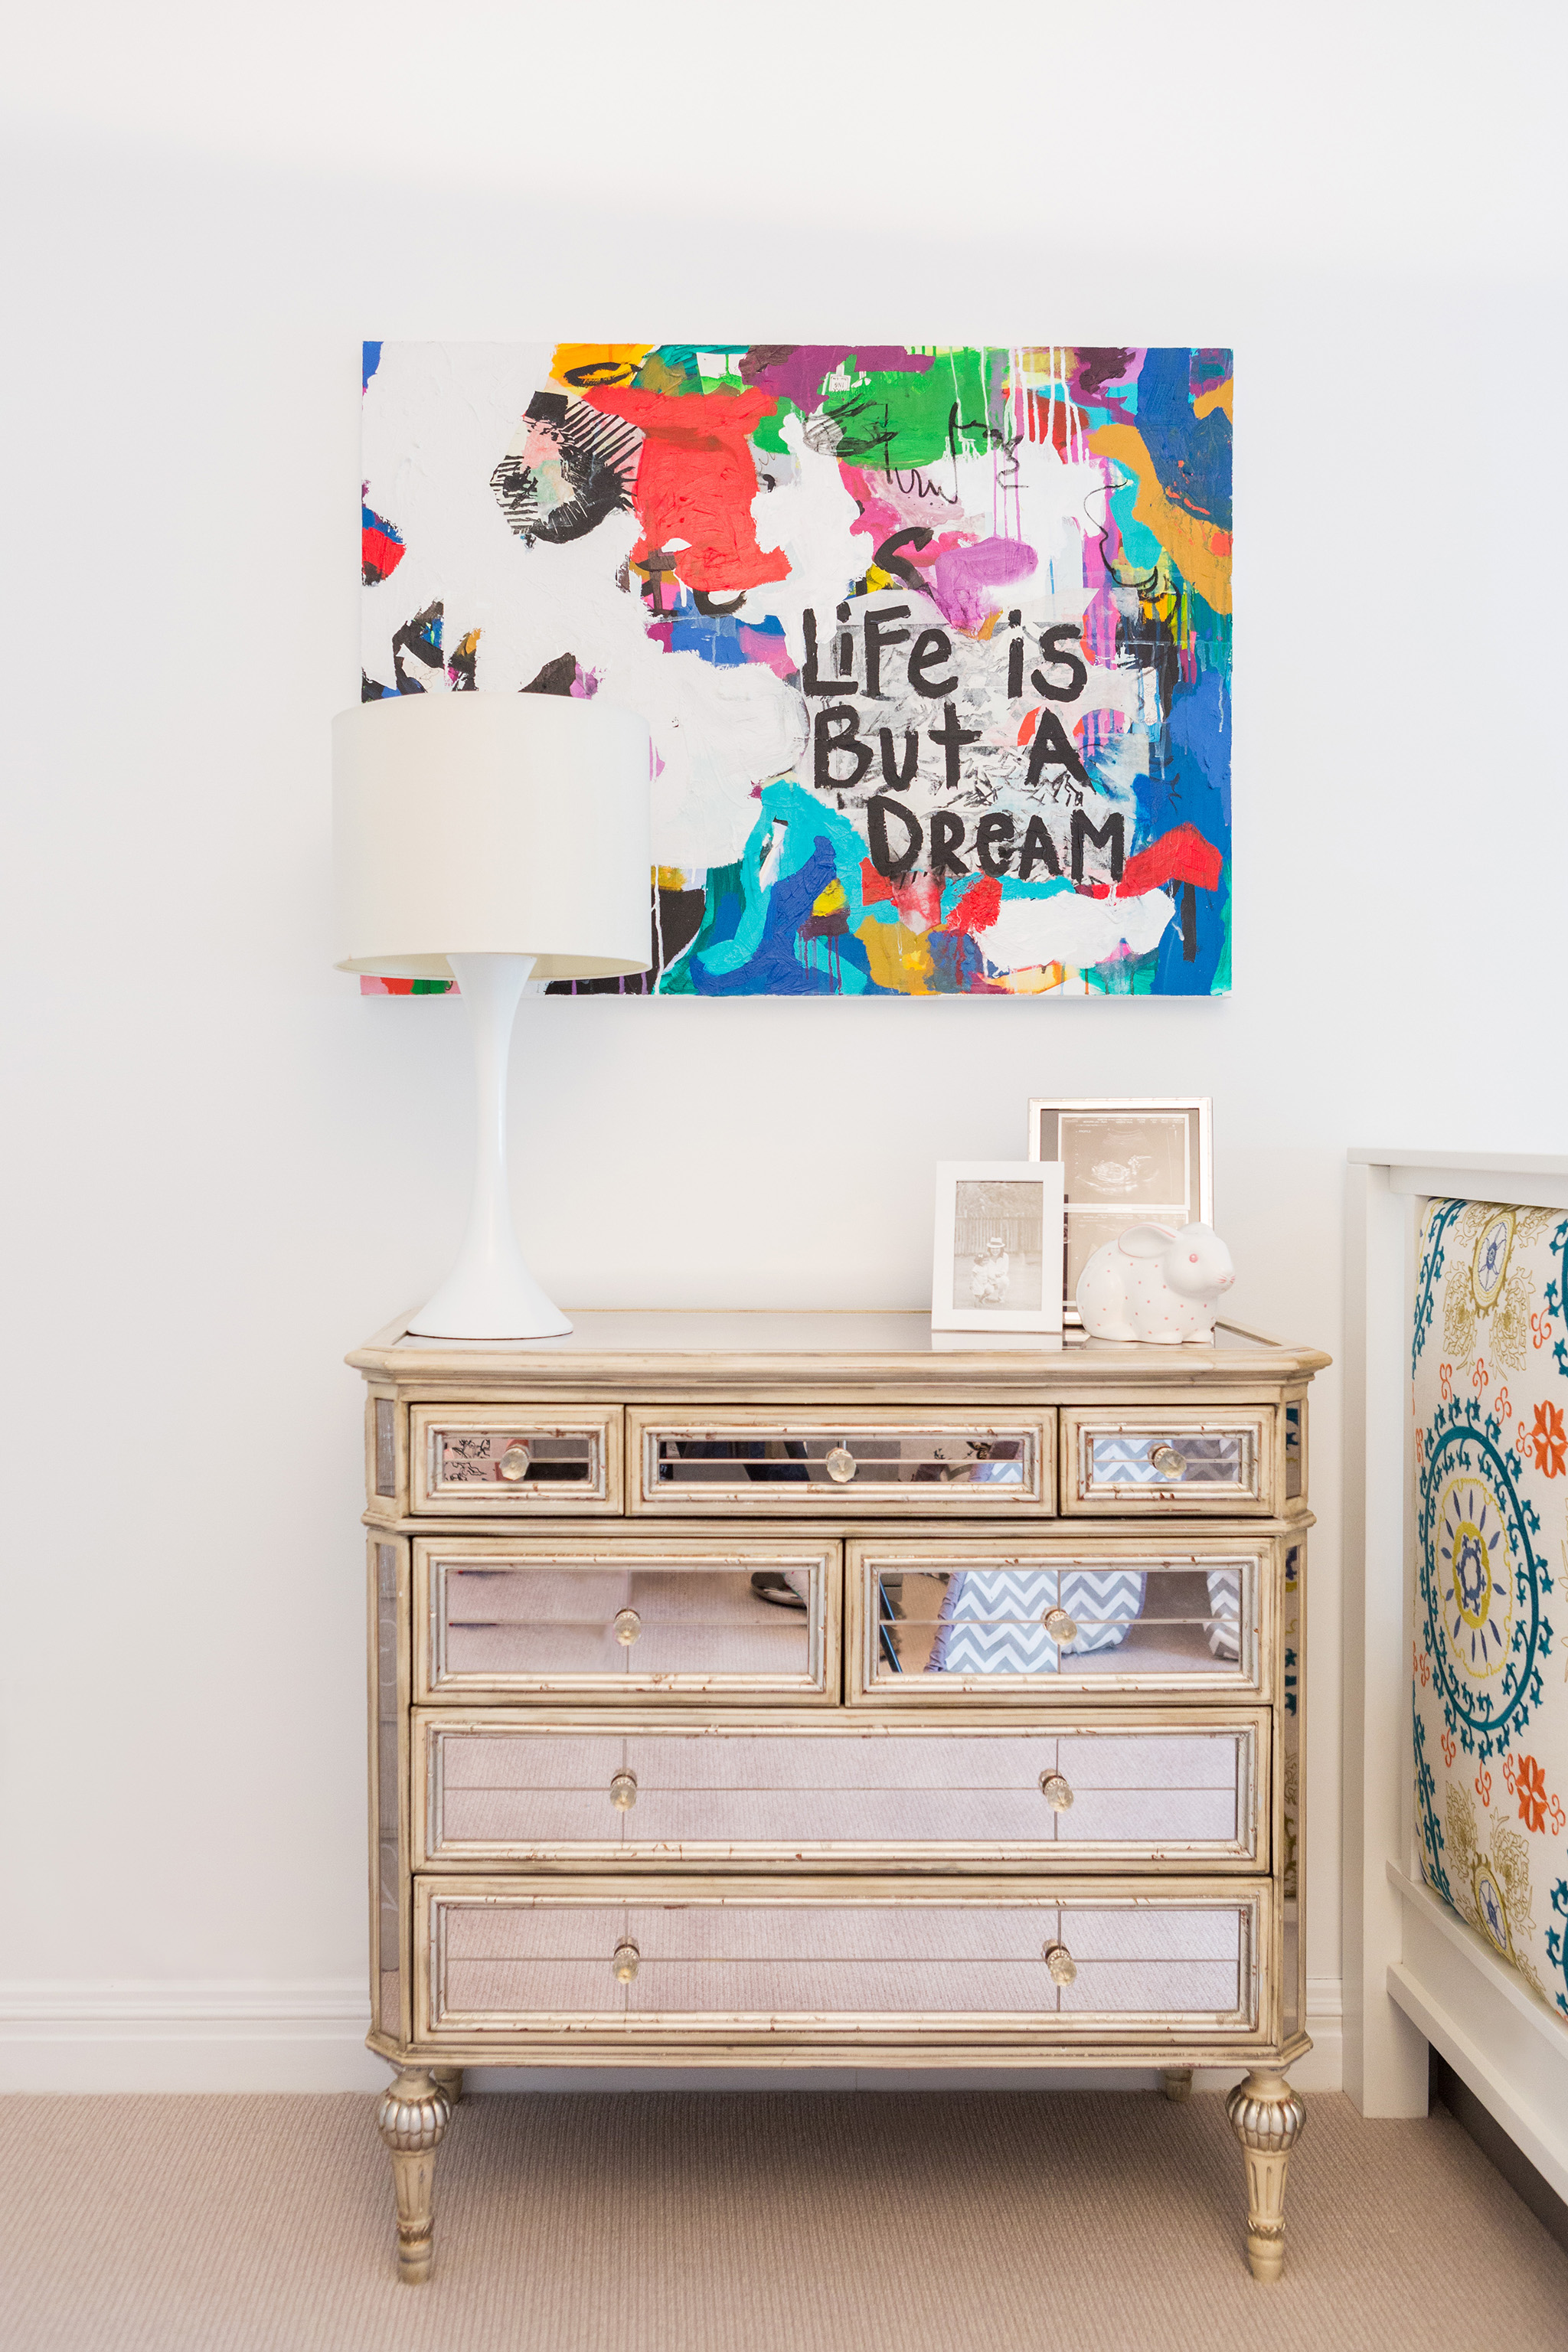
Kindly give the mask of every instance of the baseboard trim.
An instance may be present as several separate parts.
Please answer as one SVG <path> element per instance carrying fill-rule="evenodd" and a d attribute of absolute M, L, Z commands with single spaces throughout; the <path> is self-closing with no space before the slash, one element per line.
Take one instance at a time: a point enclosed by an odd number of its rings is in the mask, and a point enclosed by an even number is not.
<path fill-rule="evenodd" d="M 355 1980 L 48 1980 L 0 1982 L 0 2091 L 48 2093 L 141 2092 L 347 2091 L 379 2088 L 386 2081 L 386 2063 L 363 2047 L 370 2019 L 367 1997 Z M 795 2071 L 674 2064 L 659 2069 L 473 2069 L 473 2087 L 552 2090 L 815 2088 L 881 2090 L 931 2087 L 1147 2087 L 1139 2070 L 1020 2067 L 1004 2070 L 873 2070 L 848 2066 Z M 1302 2091 L 1338 2090 L 1342 2081 L 1342 1984 L 1335 1979 L 1309 1982 L 1307 2026 L 1315 2048 L 1292 2069 L 1291 2079 Z M 1240 2079 L 1241 2069 L 1200 2069 L 1194 2087 L 1216 2091 Z"/>
<path fill-rule="evenodd" d="M 165 1980 L 16 1981 L 0 1985 L 0 2088 L 10 2091 L 334 2091 L 376 2087 L 386 2080 L 385 2066 L 363 2047 L 370 2023 L 368 1997 L 353 1980 Z"/>

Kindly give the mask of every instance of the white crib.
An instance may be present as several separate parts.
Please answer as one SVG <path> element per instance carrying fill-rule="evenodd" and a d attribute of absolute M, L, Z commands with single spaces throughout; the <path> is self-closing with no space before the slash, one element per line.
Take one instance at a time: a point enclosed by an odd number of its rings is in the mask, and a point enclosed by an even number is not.
<path fill-rule="evenodd" d="M 1345 1550 L 1344 2085 L 1368 2116 L 1412 2116 L 1426 2112 L 1428 2043 L 1436 2048 L 1559 2196 L 1568 2198 L 1568 1465 L 1557 1440 L 1568 1391 L 1568 1158 L 1362 1149 L 1350 1153 L 1347 1212 Z M 1494 1488 L 1506 1497 L 1499 1542 Z"/>

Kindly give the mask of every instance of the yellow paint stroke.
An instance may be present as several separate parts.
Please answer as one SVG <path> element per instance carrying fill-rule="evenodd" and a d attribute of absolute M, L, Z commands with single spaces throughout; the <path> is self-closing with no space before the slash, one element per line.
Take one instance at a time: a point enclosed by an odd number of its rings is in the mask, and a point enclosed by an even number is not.
<path fill-rule="evenodd" d="M 1233 421 L 1233 377 L 1227 377 L 1223 383 L 1195 399 L 1194 403 L 1194 415 L 1199 421 L 1204 420 L 1217 408 L 1222 409 L 1227 419 Z"/>
<path fill-rule="evenodd" d="M 1184 579 L 1218 614 L 1231 612 L 1230 570 L 1232 533 L 1194 517 L 1169 499 L 1158 481 L 1153 460 L 1136 426 L 1112 421 L 1095 429 L 1088 438 L 1090 450 L 1124 467 L 1139 482 L 1133 511 L 1135 520 L 1148 529 L 1169 554 Z"/>
<path fill-rule="evenodd" d="M 569 372 L 592 368 L 602 371 L 596 380 L 603 385 L 629 383 L 649 353 L 658 346 L 636 344 L 590 343 L 563 343 L 555 347 L 551 372 L 553 379 L 578 395 L 588 386 L 568 383 Z"/>
<path fill-rule="evenodd" d="M 873 593 L 898 584 L 891 575 L 873 563 L 868 565 L 865 575 L 867 593 Z"/>
<path fill-rule="evenodd" d="M 1058 961 L 1038 967 L 1016 969 L 1007 974 L 999 976 L 999 983 L 1006 992 L 1020 995 L 1042 994 L 1061 987 L 1067 976 L 1066 967 Z"/>
<path fill-rule="evenodd" d="M 826 917 L 847 907 L 847 899 L 841 883 L 836 878 L 825 887 L 813 903 L 813 915 L 818 917 Z"/>
<path fill-rule="evenodd" d="M 933 961 L 924 933 L 916 933 L 901 923 L 888 923 L 868 916 L 856 933 L 867 951 L 869 978 L 875 986 L 911 994 L 932 993 Z"/>
<path fill-rule="evenodd" d="M 654 870 L 657 887 L 661 891 L 675 893 L 683 892 L 687 887 L 683 870 L 670 866 L 658 866 Z"/>

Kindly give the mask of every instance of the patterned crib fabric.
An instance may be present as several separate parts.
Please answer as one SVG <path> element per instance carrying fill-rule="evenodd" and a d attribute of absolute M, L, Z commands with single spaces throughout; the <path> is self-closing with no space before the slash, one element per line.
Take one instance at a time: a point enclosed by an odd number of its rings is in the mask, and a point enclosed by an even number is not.
<path fill-rule="evenodd" d="M 1413 1655 L 1413 1757 L 1422 1873 L 1428 1886 L 1491 1943 L 1538 1994 L 1568 2016 L 1568 1684 L 1564 1683 L 1563 1581 L 1568 1570 L 1568 1220 L 1558 1212 L 1443 1199 L 1431 1203 L 1421 1232 L 1412 1342 L 1416 1539 Z"/>
<path fill-rule="evenodd" d="M 1131 1572 L 963 1570 L 951 1576 L 940 1612 L 939 1627 L 926 1672 L 959 1674 L 1044 1674 L 1056 1671 L 1058 1660 L 1120 1646 L 1143 1608 L 1145 1577 Z M 1079 1628 L 1075 1640 L 1059 1647 L 1042 1623 L 1047 1612 L 1064 1609 Z"/>

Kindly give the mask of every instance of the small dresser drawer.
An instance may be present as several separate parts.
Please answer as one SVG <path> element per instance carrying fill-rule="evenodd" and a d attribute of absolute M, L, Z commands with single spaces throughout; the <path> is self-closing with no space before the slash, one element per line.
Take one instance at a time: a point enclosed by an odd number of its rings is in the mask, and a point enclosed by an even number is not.
<path fill-rule="evenodd" d="M 417 1717 L 413 1810 L 415 1868 L 548 1864 L 805 1867 L 910 1864 L 973 1870 L 1010 1864 L 1037 1870 L 1151 1864 L 1257 1870 L 1267 1849 L 1267 1717 L 1240 1715 L 1191 1728 L 1139 1729 L 1134 1721 L 1038 1730 L 1010 1720 L 940 1725 L 752 1715 L 714 1725 L 632 1717 L 421 1716 Z"/>
<path fill-rule="evenodd" d="M 423 1878 L 418 1883 L 417 2035 L 436 2042 L 503 2040 L 507 2035 L 757 2041 L 875 2041 L 909 2032 L 990 2040 L 1255 2032 L 1268 2017 L 1268 1885 L 1193 1882 L 1165 1893 L 1110 1882 L 1045 1894 L 981 1881 L 972 1889 L 931 1881 L 885 1882 L 647 1881 L 628 1891 L 605 1878 L 552 1883 Z"/>
<path fill-rule="evenodd" d="M 1272 1407 L 1252 1407 L 1208 1416 L 1178 1411 L 1162 1415 L 1068 1408 L 1061 1415 L 1061 1507 L 1064 1516 L 1167 1517 L 1273 1515 L 1282 1486 L 1275 1456 L 1284 1444 L 1278 1411 Z"/>
<path fill-rule="evenodd" d="M 1046 1412 L 998 1419 L 943 1412 L 928 1417 L 858 1407 L 807 1416 L 741 1410 L 721 1416 L 632 1406 L 626 1415 L 631 1511 L 636 1514 L 766 1515 L 1055 1515 L 1055 1413 Z"/>
<path fill-rule="evenodd" d="M 415 1516 L 506 1517 L 577 1514 L 619 1515 L 623 1507 L 623 1408 L 552 1403 L 545 1404 L 440 1405 L 416 1404 L 409 1409 L 410 1507 Z"/>
<path fill-rule="evenodd" d="M 957 1540 L 859 1538 L 847 1546 L 847 1698 L 850 1704 L 931 1704 L 946 1700 L 1028 1701 L 1074 1693 L 1116 1701 L 1134 1695 L 1279 1698 L 1275 1629 L 1279 1621 L 1283 1537 L 1233 1529 L 1194 1535 L 1179 1546 L 1152 1533 L 1058 1528 L 1034 1536 Z"/>
<path fill-rule="evenodd" d="M 840 1674 L 841 1547 L 812 1537 L 735 1541 L 672 1530 L 669 1536 L 584 1531 L 581 1536 L 428 1536 L 415 1540 L 414 1551 L 415 1701 L 497 1703 L 540 1697 L 625 1701 L 642 1696 L 741 1700 L 771 1697 L 836 1705 Z"/>

